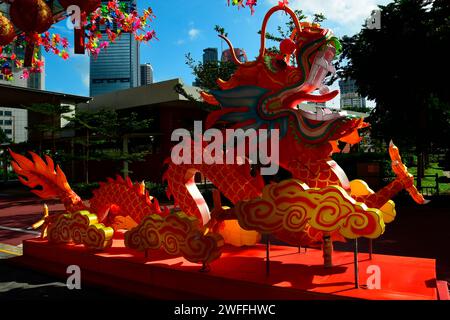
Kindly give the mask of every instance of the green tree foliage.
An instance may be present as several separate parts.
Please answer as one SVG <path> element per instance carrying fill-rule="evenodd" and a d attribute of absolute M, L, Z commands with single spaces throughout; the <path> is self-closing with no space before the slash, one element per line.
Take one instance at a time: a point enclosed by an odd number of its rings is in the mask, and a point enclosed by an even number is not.
<path fill-rule="evenodd" d="M 193 59 L 191 53 L 187 53 L 185 56 L 186 60 L 186 65 L 192 70 L 192 74 L 196 77 L 196 86 L 200 87 L 203 90 L 212 90 L 219 89 L 217 82 L 219 78 L 225 81 L 229 80 L 237 68 L 233 62 L 225 61 L 220 61 L 203 63 L 199 61 L 198 62 Z M 199 101 L 187 93 L 181 84 L 177 84 L 174 88 L 175 91 L 189 100 L 195 103 L 204 110 L 209 111 L 217 109 L 218 107 Z M 217 25 L 213 28 L 217 33 L 224 36 L 228 35 L 223 27 Z"/>
<path fill-rule="evenodd" d="M 350 106 L 346 106 L 348 107 L 343 107 L 344 110 L 354 111 L 356 112 L 365 113 L 369 113 L 373 110 L 371 108 L 365 107 L 360 107 Z"/>
<path fill-rule="evenodd" d="M 210 90 L 219 89 L 216 81 L 219 78 L 226 81 L 230 79 L 231 75 L 235 72 L 236 68 L 235 63 L 226 61 L 208 62 L 204 63 L 200 62 L 196 62 L 192 57 L 189 52 L 186 56 L 186 64 L 191 68 L 192 72 L 196 77 L 197 82 L 197 86 L 205 90 Z"/>
<path fill-rule="evenodd" d="M 101 161 L 107 160 L 130 163 L 134 161 L 142 161 L 148 152 L 128 152 L 123 149 L 124 140 L 129 135 L 143 131 L 149 128 L 153 120 L 151 119 L 140 119 L 136 113 L 132 113 L 128 115 L 120 115 L 117 111 L 109 109 L 102 109 L 96 112 L 78 111 L 72 116 L 65 118 L 71 122 L 69 126 L 76 130 L 78 137 L 75 142 L 83 147 L 83 153 L 75 155 L 75 158 L 84 162 L 85 178 L 87 184 L 89 181 L 89 161 Z"/>
<path fill-rule="evenodd" d="M 52 154 L 54 155 L 56 152 L 56 144 L 57 134 L 62 131 L 60 118 L 63 114 L 68 113 L 72 111 L 71 107 L 67 105 L 54 104 L 46 103 L 41 103 L 37 104 L 33 104 L 27 107 L 28 112 L 33 112 L 39 115 L 41 121 L 28 127 L 28 130 L 32 130 L 39 133 L 40 138 L 41 142 L 48 135 L 50 136 L 52 143 Z"/>
<path fill-rule="evenodd" d="M 447 62 L 447 47 L 450 42 L 450 7 L 447 0 L 428 1 L 424 0 L 396 0 L 385 6 L 379 6 L 381 13 L 381 29 L 364 28 L 357 34 L 351 37 L 343 37 L 344 51 L 340 62 L 347 64 L 340 71 L 341 76 L 355 79 L 362 95 L 376 101 L 376 108 L 369 119 L 374 136 L 383 138 L 387 141 L 393 139 L 404 147 L 414 146 L 418 155 L 420 171 L 424 171 L 420 163 L 431 146 L 449 148 L 450 124 L 450 90 L 448 90 L 448 82 L 443 80 L 450 72 L 450 68 Z"/>

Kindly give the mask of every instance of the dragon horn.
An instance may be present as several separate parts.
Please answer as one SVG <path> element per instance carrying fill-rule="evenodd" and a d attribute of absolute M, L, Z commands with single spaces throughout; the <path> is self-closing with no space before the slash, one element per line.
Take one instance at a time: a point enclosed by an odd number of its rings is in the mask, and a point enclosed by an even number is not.
<path fill-rule="evenodd" d="M 146 188 L 144 180 L 142 180 L 142 182 L 140 184 L 140 194 L 144 195 L 145 194 L 145 190 Z"/>
<path fill-rule="evenodd" d="M 230 49 L 231 58 L 233 63 L 236 65 L 241 65 L 244 63 L 240 62 L 235 53 L 234 48 L 231 42 L 228 38 L 223 35 L 219 34 L 218 36 L 226 42 Z"/>

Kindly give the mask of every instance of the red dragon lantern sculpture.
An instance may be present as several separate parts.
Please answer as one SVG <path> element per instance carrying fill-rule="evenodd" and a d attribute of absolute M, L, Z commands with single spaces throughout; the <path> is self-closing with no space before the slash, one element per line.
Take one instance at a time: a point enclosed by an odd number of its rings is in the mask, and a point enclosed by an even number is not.
<path fill-rule="evenodd" d="M 224 240 L 228 240 L 232 224 L 234 233 L 254 233 L 271 234 L 286 243 L 297 246 L 323 245 L 325 266 L 331 264 L 332 241 L 364 237 L 372 239 L 384 234 L 385 225 L 395 218 L 395 207 L 391 198 L 405 188 L 419 204 L 426 202 L 413 185 L 413 178 L 402 163 L 397 148 L 391 143 L 390 150 L 393 170 L 397 176 L 395 180 L 377 192 L 372 191 L 363 180 L 349 181 L 345 173 L 331 157 L 338 140 L 353 144 L 359 142 L 358 130 L 366 125 L 362 119 L 342 113 L 324 112 L 320 114 L 297 109 L 297 105 L 304 101 L 324 102 L 334 98 L 338 91 L 329 92 L 322 85 L 328 73 L 333 70 L 332 61 L 340 46 L 339 42 L 330 31 L 316 24 L 300 23 L 293 11 L 282 2 L 267 13 L 263 22 L 260 53 L 255 61 L 242 63 L 235 57 L 231 41 L 221 36 L 229 44 L 237 70 L 228 82 L 218 79 L 220 89 L 202 93 L 203 100 L 211 104 L 220 106 L 219 110 L 211 112 L 207 120 L 207 126 L 225 125 L 243 129 L 274 128 L 279 129 L 279 165 L 291 173 L 292 178 L 276 183 L 265 185 L 260 176 L 251 174 L 250 163 L 236 164 L 179 164 L 173 159 L 167 159 L 168 168 L 163 177 L 168 183 L 168 191 L 182 211 L 173 213 L 160 208 L 156 199 L 150 196 L 143 185 L 119 178 L 102 183 L 88 205 L 71 189 L 61 169 L 48 157 L 44 160 L 31 152 L 32 160 L 11 151 L 13 168 L 23 183 L 31 188 L 42 187 L 32 191 L 42 198 L 57 197 L 65 204 L 67 215 L 59 217 L 46 216 L 46 223 L 53 238 L 76 219 L 86 221 L 82 230 L 101 233 L 94 247 L 103 248 L 110 244 L 111 230 L 126 229 L 125 242 L 127 247 L 139 250 L 163 248 L 167 252 L 206 265 L 219 257 Z M 265 50 L 265 29 L 270 16 L 276 11 L 284 11 L 293 19 L 295 27 L 292 36 L 281 43 L 280 54 Z M 234 203 L 231 208 L 221 207 L 219 193 L 215 193 L 215 208 L 211 212 L 195 184 L 194 176 L 199 171 L 216 186 L 218 191 Z M 258 237 L 248 237 L 245 244 L 256 243 Z M 292 54 L 297 65 L 290 64 Z M 63 240 L 72 242 L 75 235 Z M 96 215 L 89 220 L 89 212 Z M 322 93 L 315 95 L 317 88 Z M 77 235 L 78 244 L 82 237 Z"/>

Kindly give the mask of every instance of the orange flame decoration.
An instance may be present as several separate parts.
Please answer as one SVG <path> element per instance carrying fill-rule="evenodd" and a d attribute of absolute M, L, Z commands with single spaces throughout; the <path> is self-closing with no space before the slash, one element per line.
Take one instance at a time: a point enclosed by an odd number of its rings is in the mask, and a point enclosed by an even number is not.
<path fill-rule="evenodd" d="M 208 263 L 220 257 L 221 253 L 221 248 L 224 244 L 223 239 L 219 234 L 210 232 L 202 224 L 196 217 L 189 216 L 182 212 L 178 212 L 164 217 L 155 214 L 145 217 L 138 226 L 125 233 L 125 245 L 129 248 L 139 250 L 163 248 L 167 253 L 174 255 L 181 255 L 187 260 L 195 263 L 199 262 Z"/>
<path fill-rule="evenodd" d="M 111 247 L 114 230 L 110 227 L 106 227 L 98 222 L 97 216 L 87 211 L 76 211 L 78 212 L 58 215 L 53 223 L 49 224 L 48 229 L 48 238 L 49 242 L 58 243 L 66 243 L 73 242 L 76 244 L 82 244 L 86 247 L 93 250 L 100 250 Z"/>
<path fill-rule="evenodd" d="M 13 169 L 17 173 L 19 181 L 32 189 L 31 192 L 44 199 L 57 197 L 61 199 L 70 199 L 73 205 L 74 204 L 82 201 L 77 194 L 71 189 L 64 173 L 58 165 L 55 167 L 53 160 L 49 156 L 45 155 L 45 161 L 33 152 L 30 152 L 33 161 L 25 157 L 10 150 L 9 151 L 14 161 L 11 162 Z M 34 189 L 39 186 L 41 186 L 42 190 Z"/>
<path fill-rule="evenodd" d="M 276 184 L 270 184 L 264 188 L 262 197 L 247 201 L 241 201 L 236 206 L 236 212 L 241 226 L 248 230 L 256 230 L 263 233 L 271 233 L 284 230 L 296 233 L 302 231 L 308 226 L 319 231 L 328 232 L 338 231 L 343 236 L 350 239 L 361 237 L 378 238 L 384 231 L 385 225 L 381 211 L 374 208 L 368 208 L 365 204 L 358 202 L 351 198 L 343 188 L 336 186 L 330 186 L 319 189 L 311 189 L 306 185 L 295 179 L 289 179 Z"/>

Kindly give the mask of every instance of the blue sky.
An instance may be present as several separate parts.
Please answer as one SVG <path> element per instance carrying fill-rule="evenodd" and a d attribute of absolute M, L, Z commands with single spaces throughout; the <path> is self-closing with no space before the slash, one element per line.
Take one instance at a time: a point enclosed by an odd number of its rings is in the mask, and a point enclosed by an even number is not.
<path fill-rule="evenodd" d="M 155 81 L 161 81 L 174 78 L 180 78 L 187 84 L 191 84 L 194 78 L 189 67 L 185 65 L 185 54 L 190 52 L 195 59 L 201 60 L 203 49 L 209 47 L 225 48 L 225 44 L 217 37 L 213 27 L 217 24 L 224 27 L 235 47 L 243 48 L 247 53 L 249 59 L 253 59 L 259 51 L 259 37 L 257 33 L 260 29 L 263 18 L 268 9 L 278 2 L 278 0 L 259 0 L 255 14 L 251 15 L 248 8 L 238 10 L 234 7 L 227 7 L 227 0 L 190 0 L 138 0 L 138 10 L 151 6 L 156 16 L 152 26 L 156 31 L 158 39 L 141 45 L 141 63 L 151 63 L 154 70 Z M 337 36 L 356 34 L 376 4 L 387 4 L 389 0 L 290 0 L 289 5 L 293 8 L 302 9 L 307 16 L 313 13 L 322 13 L 328 18 L 322 25 L 333 30 Z M 89 92 L 89 55 L 71 55 L 70 59 L 65 61 L 51 54 L 44 54 L 46 61 L 46 90 L 87 96 Z M 269 23 L 269 31 L 288 20 L 284 13 L 275 13 Z M 54 32 L 58 32 L 72 41 L 72 31 L 66 28 L 66 22 L 63 21 L 53 27 Z M 340 104 L 334 101 L 336 107 Z"/>

